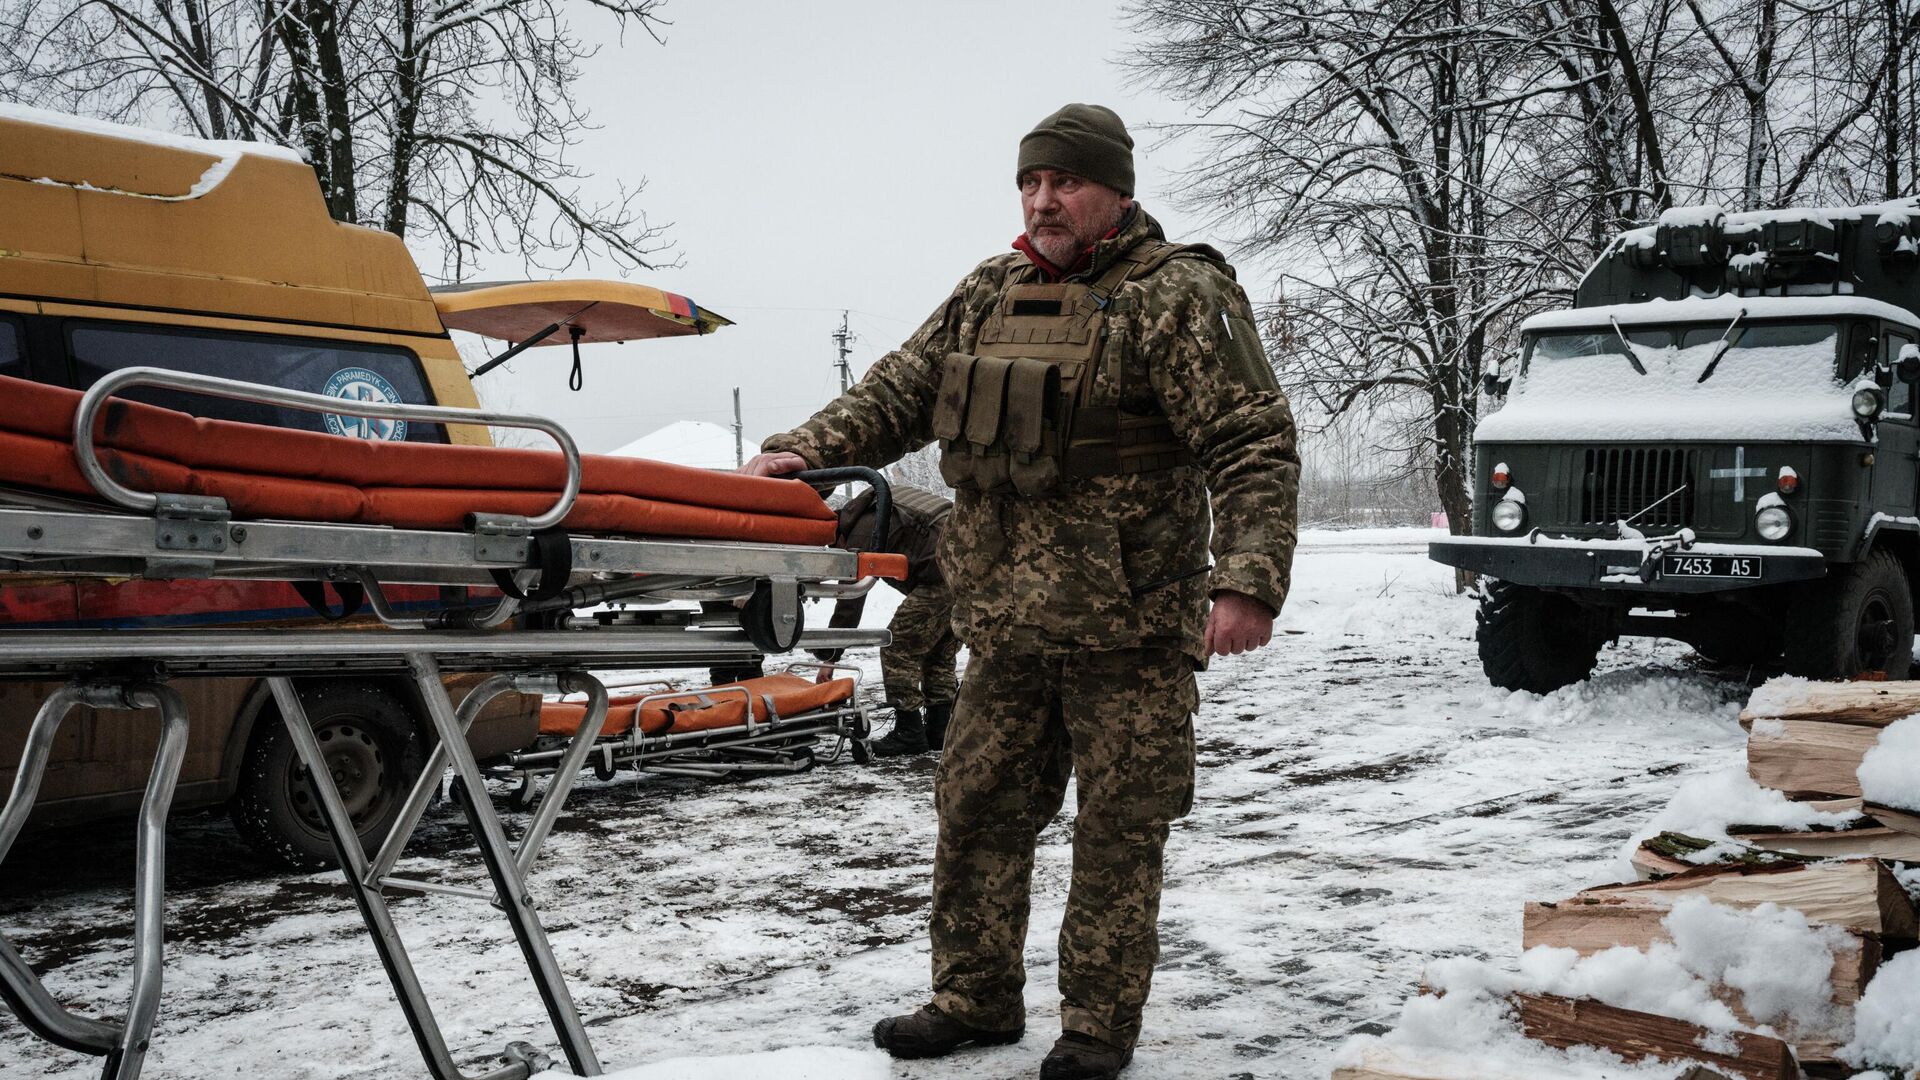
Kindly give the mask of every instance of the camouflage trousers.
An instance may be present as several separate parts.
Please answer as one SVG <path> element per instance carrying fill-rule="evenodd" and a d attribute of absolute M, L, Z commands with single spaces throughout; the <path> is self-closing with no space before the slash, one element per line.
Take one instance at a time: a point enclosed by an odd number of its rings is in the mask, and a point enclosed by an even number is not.
<path fill-rule="evenodd" d="M 952 628 L 953 595 L 945 584 L 923 584 L 904 597 L 888 626 L 893 641 L 879 651 L 882 677 L 888 703 L 897 709 L 922 709 L 929 703 L 949 703 L 955 700 L 957 690 L 956 663 L 960 644 Z"/>
<path fill-rule="evenodd" d="M 1095 651 L 987 649 L 976 643 L 952 721 L 935 785 L 939 825 L 930 922 L 935 1006 L 971 1025 L 1004 1030 L 1024 1023 L 1024 953 L 1036 837 L 1061 809 L 1069 776 L 1078 774 L 1071 885 L 1058 942 L 1062 1027 L 1125 1048 L 1135 1043 L 1159 950 L 1157 923 L 1168 825 L 1191 809 L 1194 782 L 1193 717 L 1199 698 L 1190 662 L 1180 650 L 1154 647 Z"/>

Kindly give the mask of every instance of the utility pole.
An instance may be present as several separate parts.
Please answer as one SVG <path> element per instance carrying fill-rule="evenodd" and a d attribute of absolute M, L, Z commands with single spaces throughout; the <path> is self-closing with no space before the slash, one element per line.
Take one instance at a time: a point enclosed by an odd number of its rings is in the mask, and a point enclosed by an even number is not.
<path fill-rule="evenodd" d="M 852 380 L 848 358 L 850 354 L 850 344 L 857 339 L 850 331 L 848 321 L 849 312 L 844 309 L 842 323 L 832 336 L 837 345 L 838 357 L 835 365 L 839 371 L 842 393 L 848 392 L 852 384 Z"/>
<path fill-rule="evenodd" d="M 744 447 L 741 402 L 741 392 L 739 386 L 732 389 L 733 405 L 733 431 L 736 447 L 736 469 L 744 465 Z"/>

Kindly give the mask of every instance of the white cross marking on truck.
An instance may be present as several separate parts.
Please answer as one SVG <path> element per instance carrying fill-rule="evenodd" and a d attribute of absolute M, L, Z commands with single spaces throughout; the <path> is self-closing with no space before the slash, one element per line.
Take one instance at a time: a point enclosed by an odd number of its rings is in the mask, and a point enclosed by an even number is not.
<path fill-rule="evenodd" d="M 1717 479 L 1731 478 L 1734 482 L 1733 501 L 1739 503 L 1744 501 L 1744 484 L 1747 477 L 1763 478 L 1768 474 L 1765 468 L 1745 468 L 1744 446 L 1738 446 L 1735 453 L 1735 467 L 1731 469 L 1712 469 L 1709 474 L 1710 478 Z"/>

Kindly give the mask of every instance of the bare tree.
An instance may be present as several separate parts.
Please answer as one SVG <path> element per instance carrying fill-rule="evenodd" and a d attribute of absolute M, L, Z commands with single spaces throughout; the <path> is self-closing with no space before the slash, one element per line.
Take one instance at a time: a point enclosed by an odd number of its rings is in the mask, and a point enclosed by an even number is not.
<path fill-rule="evenodd" d="M 606 256 L 623 265 L 650 266 L 663 249 L 659 230 L 646 222 L 630 189 L 605 202 L 588 201 L 566 153 L 591 126 L 573 94 L 581 63 L 596 51 L 569 25 L 557 0 L 0 0 L 0 95 L 23 102 L 116 120 L 166 125 L 207 137 L 273 142 L 299 150 L 314 168 L 333 216 L 427 242 L 442 251 L 446 274 L 459 279 L 481 251 L 509 251 L 534 264 Z M 580 0 L 573 5 L 620 33 L 636 28 L 658 41 L 660 0 Z"/>
<path fill-rule="evenodd" d="M 1470 523 L 1469 452 L 1482 370 L 1516 318 L 1557 298 L 1569 225 L 1504 179 L 1532 175 L 1537 147 L 1509 133 L 1540 90 L 1527 81 L 1542 63 L 1528 40 L 1497 27 L 1506 20 L 1479 0 L 1415 0 L 1358 6 L 1311 0 L 1147 0 L 1134 8 L 1135 26 L 1155 39 L 1136 57 L 1137 70 L 1197 105 L 1207 118 L 1184 129 L 1212 145 L 1190 179 L 1191 204 L 1216 208 L 1222 226 L 1240 230 L 1252 252 L 1291 267 L 1282 277 L 1288 299 L 1264 306 L 1272 338 L 1286 337 L 1293 345 L 1271 355 L 1283 384 L 1332 422 L 1356 410 L 1413 409 L 1421 429 L 1414 459 L 1430 465 L 1439 502 L 1457 531 Z"/>

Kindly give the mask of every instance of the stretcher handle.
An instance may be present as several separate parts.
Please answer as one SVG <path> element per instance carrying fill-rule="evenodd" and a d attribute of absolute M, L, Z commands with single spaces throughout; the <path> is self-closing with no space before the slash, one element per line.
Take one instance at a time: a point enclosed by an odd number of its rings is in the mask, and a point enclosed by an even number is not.
<path fill-rule="evenodd" d="M 97 460 L 93 433 L 97 415 L 109 398 L 134 385 L 162 387 L 228 399 L 261 403 L 319 413 L 335 413 L 368 418 L 450 424 L 471 424 L 532 429 L 544 432 L 558 444 L 566 463 L 566 481 L 560 497 L 548 510 L 527 520 L 528 526 L 537 531 L 558 525 L 572 509 L 581 485 L 580 453 L 568 432 L 554 420 L 478 409 L 351 400 L 200 374 L 149 367 L 130 367 L 108 374 L 86 391 L 75 416 L 74 449 L 79 468 L 100 495 L 116 504 L 133 510 L 152 511 L 158 506 L 157 494 L 130 489 L 110 478 Z"/>
<path fill-rule="evenodd" d="M 885 552 L 890 529 L 891 501 L 890 484 L 883 474 L 874 469 L 856 466 L 846 466 L 800 471 L 789 476 L 811 484 L 837 484 L 850 481 L 864 482 L 873 490 L 875 523 L 872 541 L 866 550 Z"/>

